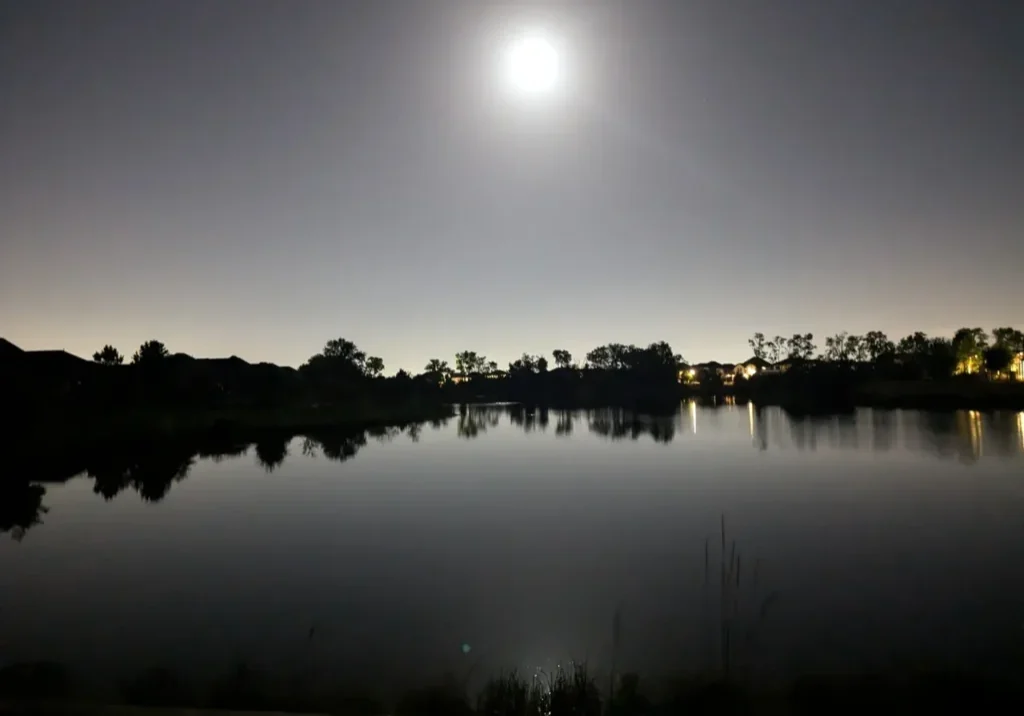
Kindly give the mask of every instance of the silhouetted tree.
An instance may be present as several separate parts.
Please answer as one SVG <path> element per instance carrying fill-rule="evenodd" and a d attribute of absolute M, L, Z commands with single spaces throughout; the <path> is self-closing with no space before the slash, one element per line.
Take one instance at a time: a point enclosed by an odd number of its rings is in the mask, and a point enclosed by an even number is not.
<path fill-rule="evenodd" d="M 863 337 L 859 335 L 847 335 L 845 340 L 844 353 L 848 360 L 866 361 L 868 358 L 867 346 Z"/>
<path fill-rule="evenodd" d="M 612 343 L 607 346 L 612 363 L 613 368 L 621 370 L 629 367 L 629 358 L 638 349 L 633 345 L 628 346 L 618 343 Z"/>
<path fill-rule="evenodd" d="M 758 332 L 750 339 L 747 340 L 755 357 L 762 360 L 768 360 L 768 352 L 766 339 L 763 333 Z"/>
<path fill-rule="evenodd" d="M 609 369 L 613 367 L 611 355 L 607 346 L 601 346 L 587 353 L 586 358 L 587 366 L 594 369 Z"/>
<path fill-rule="evenodd" d="M 425 367 L 425 374 L 433 381 L 439 384 L 445 382 L 449 377 L 451 373 L 451 369 L 448 363 L 443 360 L 435 358 L 430 360 Z"/>
<path fill-rule="evenodd" d="M 1024 332 L 1010 327 L 994 328 L 992 332 L 995 345 L 1006 348 L 1013 355 L 1024 352 Z"/>
<path fill-rule="evenodd" d="M 341 338 L 328 341 L 322 351 L 312 357 L 300 367 L 300 372 L 323 389 L 335 390 L 336 389 L 347 390 L 347 386 L 357 384 L 370 374 L 367 368 L 367 356 L 351 341 Z"/>
<path fill-rule="evenodd" d="M 425 372 L 430 373 L 437 373 L 444 374 L 450 371 L 449 365 L 446 361 L 435 358 L 428 361 L 428 362 L 425 368 Z"/>
<path fill-rule="evenodd" d="M 676 371 L 677 362 L 677 358 L 670 345 L 666 341 L 653 342 L 645 349 L 641 351 L 644 367 L 650 370 L 670 372 L 674 375 Z"/>
<path fill-rule="evenodd" d="M 524 353 L 520 358 L 509 364 L 509 373 L 518 375 L 544 372 L 547 370 L 547 360 L 542 356 L 535 356 Z"/>
<path fill-rule="evenodd" d="M 374 356 L 370 356 L 365 359 L 364 370 L 367 375 L 371 377 L 379 377 L 384 371 L 384 362 L 380 357 Z"/>
<path fill-rule="evenodd" d="M 572 365 L 572 356 L 570 352 L 562 349 L 557 349 L 553 351 L 553 357 L 557 368 L 570 368 Z"/>
<path fill-rule="evenodd" d="M 143 365 L 150 365 L 159 363 L 169 356 L 169 352 L 163 343 L 155 340 L 151 340 L 143 343 L 135 353 L 132 359 L 132 364 Z"/>
<path fill-rule="evenodd" d="M 93 354 L 93 361 L 105 365 L 122 365 L 124 358 L 117 349 L 108 344 L 98 351 Z"/>
<path fill-rule="evenodd" d="M 766 360 L 772 363 L 778 363 L 786 353 L 787 341 L 783 336 L 777 336 L 769 341 L 765 342 L 764 347 Z"/>
<path fill-rule="evenodd" d="M 927 354 L 930 346 L 930 340 L 926 334 L 922 332 L 915 332 L 915 333 L 905 337 L 899 341 L 896 350 L 897 354 L 904 357 L 922 356 Z"/>
<path fill-rule="evenodd" d="M 498 371 L 498 365 L 496 361 L 491 360 L 487 362 L 486 368 L 488 372 L 493 373 Z"/>
<path fill-rule="evenodd" d="M 787 341 L 788 349 L 787 357 L 791 358 L 808 360 L 812 358 L 816 349 L 813 339 L 813 333 L 808 333 L 804 334 L 795 334 Z"/>
<path fill-rule="evenodd" d="M 362 368 L 366 358 L 365 352 L 359 350 L 354 342 L 341 338 L 330 340 L 325 344 L 322 354 L 325 358 L 335 359 L 347 362 Z"/>
<path fill-rule="evenodd" d="M 851 359 L 855 350 L 856 342 L 851 345 L 848 334 L 844 331 L 832 336 L 826 337 L 825 344 L 825 350 L 821 358 L 830 361 L 847 361 Z"/>
<path fill-rule="evenodd" d="M 929 341 L 927 352 L 924 357 L 924 365 L 928 376 L 934 379 L 941 379 L 951 377 L 957 365 L 957 354 L 951 341 L 943 338 L 934 338 Z"/>
<path fill-rule="evenodd" d="M 467 375 L 484 372 L 488 362 L 484 356 L 478 354 L 474 351 L 464 351 L 455 355 L 455 360 L 456 366 L 456 370 L 460 373 Z"/>
<path fill-rule="evenodd" d="M 1009 349 L 1003 346 L 992 346 L 984 350 L 983 355 L 985 368 L 991 373 L 1000 373 L 1006 370 L 1011 364 L 1013 357 Z"/>
<path fill-rule="evenodd" d="M 882 356 L 886 354 L 891 354 L 895 352 L 895 346 L 888 338 L 885 333 L 878 331 L 869 331 L 863 338 L 863 344 L 867 354 L 867 360 L 876 361 Z"/>

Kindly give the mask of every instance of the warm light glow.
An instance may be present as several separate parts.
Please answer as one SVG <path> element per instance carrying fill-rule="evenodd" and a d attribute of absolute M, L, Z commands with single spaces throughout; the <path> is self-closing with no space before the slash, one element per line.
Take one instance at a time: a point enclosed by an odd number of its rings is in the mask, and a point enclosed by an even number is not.
<path fill-rule="evenodd" d="M 513 40 L 505 51 L 503 66 L 505 77 L 511 87 L 521 95 L 534 97 L 550 95 L 561 85 L 563 74 L 563 64 L 559 50 L 554 41 L 544 34 L 536 32 L 522 34 Z"/>
<path fill-rule="evenodd" d="M 744 370 L 747 378 L 752 377 L 757 371 L 757 367 L 754 365 L 747 365 Z"/>
<path fill-rule="evenodd" d="M 982 422 L 982 417 L 980 411 L 968 411 L 968 419 L 969 437 L 971 452 L 974 459 L 980 458 L 982 454 L 983 427 Z"/>

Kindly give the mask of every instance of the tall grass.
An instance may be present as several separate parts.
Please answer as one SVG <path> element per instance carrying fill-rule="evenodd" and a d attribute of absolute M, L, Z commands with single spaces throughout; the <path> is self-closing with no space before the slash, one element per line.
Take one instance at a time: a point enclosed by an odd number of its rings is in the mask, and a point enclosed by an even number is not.
<path fill-rule="evenodd" d="M 757 637 L 778 595 L 773 591 L 761 599 L 753 623 L 749 624 L 744 634 L 740 634 L 742 608 L 751 600 L 756 600 L 759 584 L 760 560 L 755 560 L 748 592 L 743 591 L 742 573 L 742 553 L 738 551 L 735 539 L 728 540 L 725 515 L 720 515 L 720 530 L 718 613 L 719 658 L 718 668 L 725 681 L 733 679 L 738 657 L 743 656 L 756 645 Z M 710 538 L 705 539 L 704 579 L 705 606 L 708 602 L 712 578 Z M 742 641 L 737 640 L 742 635 Z"/>
<path fill-rule="evenodd" d="M 489 716 L 599 716 L 603 709 L 603 702 L 595 681 L 589 672 L 586 663 L 572 663 L 569 668 L 559 667 L 552 673 L 541 672 L 529 681 L 514 671 L 499 676 L 488 681 L 478 701 L 477 713 Z"/>

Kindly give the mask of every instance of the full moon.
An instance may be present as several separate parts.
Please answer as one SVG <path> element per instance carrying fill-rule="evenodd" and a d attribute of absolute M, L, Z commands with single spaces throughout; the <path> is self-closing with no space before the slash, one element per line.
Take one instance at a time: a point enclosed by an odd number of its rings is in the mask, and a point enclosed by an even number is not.
<path fill-rule="evenodd" d="M 520 94 L 532 97 L 550 95 L 558 88 L 562 78 L 562 61 L 557 47 L 551 39 L 541 33 L 529 33 L 514 39 L 505 50 L 504 67 L 505 79 L 513 90 Z"/>

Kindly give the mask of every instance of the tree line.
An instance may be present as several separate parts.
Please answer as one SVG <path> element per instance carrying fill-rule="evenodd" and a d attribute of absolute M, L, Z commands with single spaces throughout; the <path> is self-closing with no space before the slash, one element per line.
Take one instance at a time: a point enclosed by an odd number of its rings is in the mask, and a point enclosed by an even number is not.
<path fill-rule="evenodd" d="M 563 349 L 552 350 L 554 367 L 560 370 L 631 371 L 639 373 L 670 375 L 674 378 L 679 368 L 685 365 L 684 357 L 675 353 L 666 341 L 651 343 L 647 348 L 616 343 L 600 346 L 588 352 L 582 365 L 576 361 L 570 351 Z M 551 364 L 545 355 L 524 353 L 517 359 L 508 363 L 507 370 L 502 371 L 497 363 L 474 351 L 462 351 L 455 355 L 454 370 L 447 360 L 436 358 L 432 359 L 424 366 L 424 373 L 439 382 L 450 381 L 454 375 L 470 378 L 504 373 L 510 376 L 534 375 L 548 373 Z"/>
<path fill-rule="evenodd" d="M 883 331 L 870 331 L 862 335 L 843 332 L 825 337 L 820 352 L 812 332 L 767 338 L 764 333 L 755 333 L 748 341 L 754 357 L 771 365 L 786 361 L 812 361 L 883 364 L 899 362 L 915 362 L 928 365 L 935 374 L 951 374 L 960 365 L 968 372 L 1005 372 L 1018 354 L 1024 352 L 1024 332 L 1011 327 L 1000 327 L 988 332 L 979 327 L 958 329 L 951 338 L 930 336 L 918 331 L 893 342 Z M 586 353 L 583 361 L 579 363 L 567 349 L 554 349 L 551 362 L 545 355 L 524 353 L 501 370 L 497 362 L 476 351 L 467 350 L 456 353 L 453 363 L 437 357 L 428 361 L 420 375 L 441 385 L 457 376 L 469 379 L 494 375 L 521 376 L 547 373 L 552 366 L 562 370 L 627 371 L 649 375 L 674 376 L 688 364 L 666 341 L 658 341 L 644 347 L 614 343 L 599 346 Z M 380 378 L 386 369 L 383 359 L 366 353 L 350 340 L 338 338 L 326 342 L 324 347 L 299 368 L 300 373 L 313 377 L 330 375 L 352 378 Z M 149 340 L 140 345 L 130 360 L 133 365 L 155 365 L 171 356 L 161 341 Z M 93 354 L 93 361 L 106 365 L 121 365 L 124 361 L 122 354 L 110 344 Z M 395 376 L 401 379 L 413 377 L 401 369 Z"/>
<path fill-rule="evenodd" d="M 990 333 L 979 327 L 965 327 L 956 331 L 951 338 L 929 336 L 922 332 L 915 332 L 894 342 L 884 332 L 870 331 L 862 335 L 841 332 L 824 338 L 824 349 L 819 352 L 812 333 L 795 334 L 791 337 L 777 336 L 769 340 L 763 333 L 756 333 L 748 342 L 755 357 L 773 364 L 785 360 L 806 361 L 814 359 L 837 363 L 870 363 L 878 365 L 897 363 L 917 363 L 929 366 L 936 377 L 952 374 L 960 366 L 965 372 L 976 373 L 984 369 L 992 373 L 1003 373 L 1010 367 L 1015 357 L 1024 351 L 1024 332 L 1011 327 L 994 328 Z"/>

